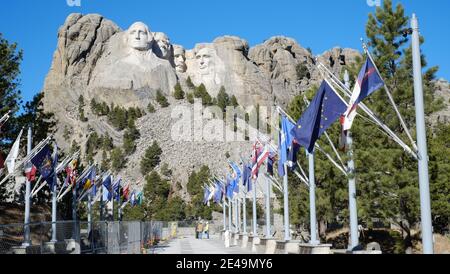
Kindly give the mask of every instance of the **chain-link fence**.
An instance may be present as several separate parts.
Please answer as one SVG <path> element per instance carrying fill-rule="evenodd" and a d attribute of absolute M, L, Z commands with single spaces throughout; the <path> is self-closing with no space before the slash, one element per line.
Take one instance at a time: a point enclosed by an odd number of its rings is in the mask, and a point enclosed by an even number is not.
<path fill-rule="evenodd" d="M 28 227 L 22 224 L 0 225 L 0 254 L 134 254 L 149 253 L 162 241 L 167 241 L 177 236 L 177 222 L 169 223 L 155 221 L 149 222 L 84 222 L 60 221 L 55 223 L 47 222 L 29 224 Z M 56 233 L 52 234 L 55 229 Z"/>

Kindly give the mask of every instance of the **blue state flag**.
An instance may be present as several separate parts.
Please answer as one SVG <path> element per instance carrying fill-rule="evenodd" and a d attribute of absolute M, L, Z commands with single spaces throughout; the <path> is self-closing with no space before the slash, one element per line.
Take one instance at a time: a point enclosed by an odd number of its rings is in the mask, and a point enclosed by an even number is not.
<path fill-rule="evenodd" d="M 219 204 L 222 199 L 222 187 L 220 182 L 216 180 L 215 185 L 214 201 L 217 205 L 218 202 Z"/>
<path fill-rule="evenodd" d="M 377 71 L 376 67 L 372 62 L 370 58 L 367 59 L 360 72 L 358 78 L 357 83 L 360 87 L 360 92 L 358 97 L 355 103 L 357 104 L 364 100 L 367 97 L 384 85 L 384 83 Z"/>
<path fill-rule="evenodd" d="M 44 148 L 31 159 L 32 164 L 37 167 L 43 179 L 50 185 L 51 189 L 53 189 L 54 179 L 54 175 L 53 177 L 55 167 L 55 163 L 52 157 L 49 144 L 48 146 L 47 144 Z"/>
<path fill-rule="evenodd" d="M 284 168 L 284 164 L 289 160 L 288 157 L 288 150 L 292 149 L 293 143 L 293 137 L 290 132 L 294 129 L 295 125 L 284 115 L 282 117 L 281 126 L 282 124 L 281 130 L 279 134 L 279 145 L 280 151 L 279 155 L 278 172 L 279 176 L 283 177 L 285 174 Z"/>
<path fill-rule="evenodd" d="M 113 185 L 113 197 L 118 203 L 120 200 L 120 196 L 121 182 L 121 178 L 119 178 Z"/>
<path fill-rule="evenodd" d="M 291 132 L 298 144 L 306 148 L 310 154 L 313 152 L 315 143 L 326 130 L 346 111 L 347 107 L 345 103 L 338 96 L 330 85 L 325 81 L 323 81 L 316 95 L 308 107 Z"/>
<path fill-rule="evenodd" d="M 234 181 L 229 174 L 227 174 L 226 179 L 226 196 L 230 199 L 234 198 L 233 197 L 234 187 Z"/>
<path fill-rule="evenodd" d="M 105 178 L 104 179 L 102 184 L 103 190 L 103 201 L 111 201 L 112 199 L 112 180 L 110 175 Z"/>

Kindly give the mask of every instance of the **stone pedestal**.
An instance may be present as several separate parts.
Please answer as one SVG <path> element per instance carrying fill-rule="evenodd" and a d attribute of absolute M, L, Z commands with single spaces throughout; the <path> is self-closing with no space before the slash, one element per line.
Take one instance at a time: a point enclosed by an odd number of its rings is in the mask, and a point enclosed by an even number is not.
<path fill-rule="evenodd" d="M 265 254 L 275 254 L 277 246 L 277 241 L 274 239 L 267 239 L 266 241 L 266 245 Z"/>
<path fill-rule="evenodd" d="M 242 237 L 241 244 L 241 248 L 247 249 L 249 238 L 250 237 L 246 234 L 243 234 Z"/>
<path fill-rule="evenodd" d="M 378 250 L 364 250 L 362 251 L 357 251 L 349 252 L 350 254 L 361 255 L 377 255 L 382 254 L 382 251 Z"/>
<path fill-rule="evenodd" d="M 231 235 L 230 231 L 225 231 L 224 234 L 224 243 L 226 248 L 232 247 L 231 246 Z"/>
<path fill-rule="evenodd" d="M 27 247 L 23 246 L 15 246 L 11 249 L 12 254 L 16 254 L 21 255 L 28 254 L 27 251 Z"/>
<path fill-rule="evenodd" d="M 266 250 L 267 242 L 275 239 L 269 238 L 260 238 L 259 242 L 257 245 L 255 242 L 255 252 L 258 254 L 266 254 Z"/>
<path fill-rule="evenodd" d="M 73 239 L 66 239 L 65 241 L 67 254 L 81 254 L 81 250 L 80 245 L 78 242 Z"/>
<path fill-rule="evenodd" d="M 56 243 L 54 242 L 45 242 L 44 244 L 43 242 L 42 248 L 42 252 L 45 254 L 56 254 Z"/>
<path fill-rule="evenodd" d="M 286 244 L 289 242 L 282 240 L 278 241 L 276 241 L 275 249 L 274 254 L 287 254 L 286 251 Z"/>
<path fill-rule="evenodd" d="M 292 240 L 285 243 L 285 254 L 300 254 L 300 244 L 303 242 L 296 240 Z"/>
<path fill-rule="evenodd" d="M 254 236 L 253 238 L 252 236 L 252 240 L 251 251 L 255 253 L 259 252 L 258 251 L 258 248 L 260 244 L 261 240 L 258 236 Z"/>
<path fill-rule="evenodd" d="M 300 245 L 299 243 L 300 250 L 300 254 L 331 254 L 331 244 L 311 244 L 301 243 Z"/>
<path fill-rule="evenodd" d="M 235 233 L 233 233 L 232 236 L 232 241 L 231 245 L 234 246 L 238 246 L 239 244 L 238 242 L 239 238 L 239 234 Z"/>

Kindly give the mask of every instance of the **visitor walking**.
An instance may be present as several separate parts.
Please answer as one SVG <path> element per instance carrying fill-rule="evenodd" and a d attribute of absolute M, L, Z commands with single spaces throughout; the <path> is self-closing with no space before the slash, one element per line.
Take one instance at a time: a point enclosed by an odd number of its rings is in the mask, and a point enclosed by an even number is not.
<path fill-rule="evenodd" d="M 202 239 L 203 227 L 203 223 L 201 220 L 198 224 L 197 229 L 197 239 Z"/>
<path fill-rule="evenodd" d="M 204 227 L 203 231 L 206 238 L 209 239 L 209 222 L 207 221 Z"/>

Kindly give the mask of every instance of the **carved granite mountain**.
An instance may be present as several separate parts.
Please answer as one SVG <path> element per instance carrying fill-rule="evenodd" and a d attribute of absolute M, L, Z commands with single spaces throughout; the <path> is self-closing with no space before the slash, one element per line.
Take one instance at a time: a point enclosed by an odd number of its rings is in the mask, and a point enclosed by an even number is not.
<path fill-rule="evenodd" d="M 184 185 L 190 172 L 202 165 L 209 165 L 214 172 L 222 173 L 229 153 L 234 160 L 239 161 L 239 152 L 250 153 L 251 143 L 243 141 L 231 143 L 205 141 L 180 143 L 172 140 L 170 135 L 174 120 L 171 115 L 177 107 L 193 107 L 184 100 L 176 101 L 171 95 L 178 80 L 186 90 L 186 81 L 189 76 L 196 85 L 204 84 L 211 96 L 215 97 L 223 85 L 229 95 L 235 95 L 242 106 L 254 105 L 271 106 L 275 103 L 285 106 L 295 96 L 315 85 L 320 84 L 321 78 L 315 66 L 315 57 L 293 39 L 280 36 L 270 38 L 262 44 L 251 48 L 245 40 L 234 36 L 219 37 L 210 43 L 200 43 L 190 50 L 170 43 L 169 37 L 162 32 L 153 32 L 149 26 L 140 22 L 134 24 L 124 31 L 115 24 L 99 15 L 71 14 L 58 32 L 58 42 L 51 68 L 44 85 L 44 107 L 46 111 L 54 112 L 58 121 L 57 140 L 61 148 L 67 151 L 74 140 L 81 145 L 83 157 L 87 138 L 92 132 L 112 137 L 116 146 L 122 146 L 123 132 L 117 130 L 109 124 L 106 117 L 97 117 L 88 106 L 83 109 L 88 122 L 80 122 L 78 98 L 82 95 L 87 106 L 94 97 L 96 101 L 126 107 L 137 106 L 144 110 L 151 101 L 156 107 L 155 94 L 158 89 L 168 97 L 170 106 L 162 109 L 158 107 L 156 113 L 148 114 L 135 122 L 141 136 L 137 142 L 137 152 L 128 157 L 128 164 L 120 174 L 133 182 L 143 179 L 139 171 L 139 162 L 146 148 L 156 139 L 163 151 L 162 160 L 172 168 L 177 179 Z M 337 48 L 316 57 L 338 75 L 344 65 L 354 62 L 359 53 L 354 50 Z M 95 160 L 100 163 L 102 156 L 96 155 Z M 210 118 L 200 118 L 207 122 Z"/>

